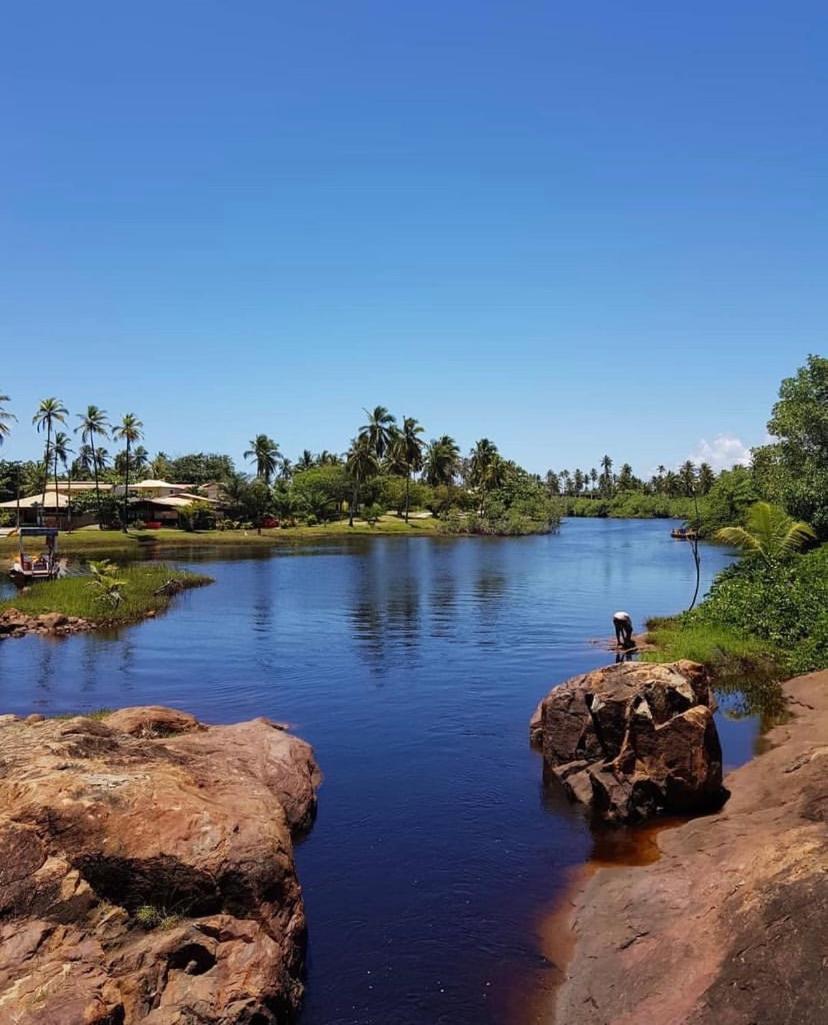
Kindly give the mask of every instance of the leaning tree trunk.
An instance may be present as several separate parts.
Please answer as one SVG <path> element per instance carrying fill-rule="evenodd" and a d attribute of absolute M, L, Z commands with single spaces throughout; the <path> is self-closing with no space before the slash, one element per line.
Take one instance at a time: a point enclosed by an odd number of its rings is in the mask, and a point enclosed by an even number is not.
<path fill-rule="evenodd" d="M 47 421 L 47 433 L 46 446 L 44 460 L 44 467 L 45 471 L 43 489 L 41 508 L 41 524 L 45 523 L 45 502 L 47 493 L 49 465 L 51 428 L 51 422 Z"/>
<path fill-rule="evenodd" d="M 101 506 L 99 484 L 99 476 L 98 465 L 94 442 L 94 435 L 90 435 L 90 439 L 92 451 L 93 467 L 94 474 L 98 523 L 99 530 L 103 528 L 101 512 Z"/>
<path fill-rule="evenodd" d="M 409 521 L 410 488 L 410 470 L 408 470 L 406 477 L 405 502 L 405 521 L 407 525 Z"/>
<path fill-rule="evenodd" d="M 126 450 L 125 473 L 125 485 L 123 507 L 123 528 L 124 533 L 128 533 L 128 491 L 129 479 L 130 457 L 130 444 L 127 438 Z"/>
<path fill-rule="evenodd" d="M 349 527 L 354 527 L 354 518 L 357 501 L 358 489 L 358 481 L 355 480 L 353 492 L 353 497 L 349 507 Z"/>
<path fill-rule="evenodd" d="M 54 457 L 54 475 L 55 479 L 54 483 L 55 499 L 55 521 L 56 527 L 59 523 L 59 509 L 58 486 L 58 458 L 57 445 L 56 447 Z"/>

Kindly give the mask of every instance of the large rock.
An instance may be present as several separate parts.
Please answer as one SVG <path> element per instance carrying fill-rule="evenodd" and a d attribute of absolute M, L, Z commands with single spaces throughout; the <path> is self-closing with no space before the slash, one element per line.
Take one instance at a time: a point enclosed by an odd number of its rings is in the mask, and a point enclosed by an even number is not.
<path fill-rule="evenodd" d="M 541 746 L 547 771 L 561 783 L 572 799 L 588 805 L 599 818 L 612 823 L 636 822 L 658 814 L 700 812 L 720 806 L 724 798 L 721 749 L 712 711 L 712 699 L 706 670 L 696 663 L 684 661 L 666 665 L 643 663 L 620 663 L 579 676 L 552 690 L 536 711 L 529 729 L 533 742 Z"/>
<path fill-rule="evenodd" d="M 828 953 L 828 670 L 789 681 L 784 687 L 793 716 L 766 735 L 762 754 L 726 777 L 732 796 L 721 812 L 657 832 L 661 857 L 644 866 L 619 863 L 590 867 L 543 934 L 567 936 L 575 944 L 572 954 L 546 1020 L 573 1025 L 824 1025 L 828 1020 L 826 957 Z"/>
<path fill-rule="evenodd" d="M 26 1025 L 273 1025 L 287 1021 L 301 999 L 305 917 L 293 860 L 292 834 L 311 825 L 319 776 L 310 747 L 267 720 L 207 728 L 189 715 L 160 707 L 122 710 L 100 720 L 88 718 L 27 722 L 11 717 L 0 718 L 0 1021 Z"/>

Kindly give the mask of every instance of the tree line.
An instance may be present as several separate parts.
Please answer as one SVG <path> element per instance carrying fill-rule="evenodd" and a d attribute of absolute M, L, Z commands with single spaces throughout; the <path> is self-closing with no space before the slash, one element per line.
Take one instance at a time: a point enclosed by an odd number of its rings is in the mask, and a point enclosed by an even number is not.
<path fill-rule="evenodd" d="M 211 482 L 219 483 L 224 504 L 232 519 L 259 524 L 270 515 L 286 522 L 317 522 L 337 518 L 346 510 L 351 526 L 362 509 L 373 520 L 391 507 L 408 523 L 412 508 L 427 509 L 444 519 L 447 529 L 517 533 L 548 528 L 557 522 L 558 512 L 539 479 L 501 455 L 493 441 L 483 437 L 464 458 L 455 439 L 445 434 L 426 442 L 423 427 L 413 416 L 396 417 L 383 405 L 364 411 L 365 417 L 345 453 L 303 451 L 295 461 L 283 454 L 278 443 L 267 433 L 255 434 L 243 456 L 252 473 L 237 470 L 230 455 L 197 452 L 171 459 L 163 450 L 152 458 L 142 444 L 144 424 L 131 412 L 113 426 L 104 409 L 93 405 L 76 417 L 77 453 L 67 428 L 68 410 L 57 397 L 42 400 L 31 422 L 44 437 L 43 460 L 16 464 L 0 461 L 0 493 L 4 499 L 12 498 L 18 487 L 27 495 L 42 493 L 44 504 L 49 480 L 66 480 L 71 510 L 84 511 L 92 500 L 85 493 L 71 494 L 71 480 L 94 479 L 94 504 L 100 521 L 113 519 L 115 500 L 100 491 L 101 483 L 123 483 L 123 496 L 116 514 L 125 528 L 129 520 L 129 485 L 139 474 L 196 487 Z M 0 444 L 10 433 L 15 417 L 7 408 L 8 396 L 0 396 Z M 124 444 L 111 460 L 106 444 L 111 440 Z M 201 526 L 208 516 L 207 508 L 196 510 Z"/>

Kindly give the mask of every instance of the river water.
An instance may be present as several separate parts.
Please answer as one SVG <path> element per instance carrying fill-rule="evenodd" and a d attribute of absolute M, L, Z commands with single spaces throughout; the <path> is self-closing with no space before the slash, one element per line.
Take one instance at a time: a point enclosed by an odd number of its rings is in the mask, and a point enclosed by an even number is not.
<path fill-rule="evenodd" d="M 559 534 L 513 539 L 366 538 L 259 553 L 191 552 L 174 560 L 214 576 L 215 585 L 178 596 L 169 614 L 111 635 L 82 635 L 50 641 L 32 637 L 0 643 L 0 712 L 47 713 L 153 703 L 182 707 L 213 723 L 266 715 L 286 722 L 313 744 L 325 776 L 316 825 L 296 851 L 310 928 L 308 991 L 300 1025 L 531 1025 L 537 994 L 553 976 L 538 933 L 564 881 L 566 869 L 588 858 L 593 844 L 583 817 L 555 791 L 542 788 L 540 759 L 528 746 L 528 723 L 534 707 L 554 683 L 609 661 L 610 656 L 588 640 L 609 634 L 611 612 L 626 608 L 638 627 L 647 616 L 679 611 L 693 596 L 694 572 L 688 545 L 670 539 L 670 521 L 581 520 L 565 520 Z M 730 717 L 726 707 L 717 715 L 728 766 L 749 758 L 759 727 L 754 719 Z M 725 549 L 702 546 L 703 589 L 730 558 Z"/>

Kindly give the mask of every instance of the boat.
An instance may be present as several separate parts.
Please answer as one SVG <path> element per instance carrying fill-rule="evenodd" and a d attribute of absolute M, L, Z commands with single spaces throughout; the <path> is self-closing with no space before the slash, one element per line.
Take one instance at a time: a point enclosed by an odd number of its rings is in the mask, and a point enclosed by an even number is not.
<path fill-rule="evenodd" d="M 19 537 L 19 554 L 8 573 L 16 583 L 25 584 L 55 579 L 63 574 L 66 562 L 58 557 L 58 527 L 22 526 L 17 529 Z M 25 549 L 25 538 L 45 537 L 45 548 L 37 555 L 28 554 Z"/>
<path fill-rule="evenodd" d="M 689 527 L 684 527 L 682 528 L 674 528 L 671 532 L 671 537 L 674 539 L 691 541 L 698 539 L 698 532 Z"/>

